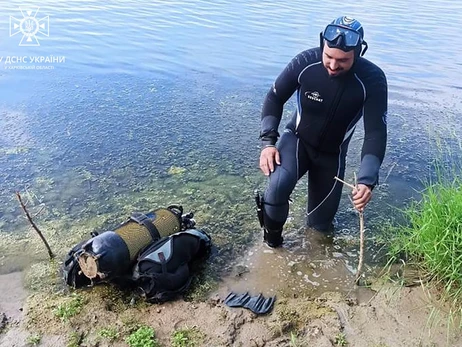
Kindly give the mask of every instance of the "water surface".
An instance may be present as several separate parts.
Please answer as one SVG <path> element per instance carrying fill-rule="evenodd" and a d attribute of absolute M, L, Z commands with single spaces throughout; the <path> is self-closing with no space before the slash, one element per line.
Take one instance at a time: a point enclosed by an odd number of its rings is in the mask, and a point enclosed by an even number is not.
<path fill-rule="evenodd" d="M 23 266 L 23 260 L 45 259 L 46 255 L 22 216 L 13 192 L 21 191 L 34 212 L 45 206 L 36 221 L 47 233 L 53 247 L 62 253 L 77 240 L 95 229 L 105 229 L 123 221 L 132 210 L 145 211 L 176 202 L 195 212 L 198 224 L 210 232 L 220 250 L 216 268 L 226 267 L 225 256 L 243 254 L 260 234 L 253 207 L 253 190 L 264 188 L 265 180 L 258 170 L 259 143 L 258 139 L 261 105 L 268 88 L 290 59 L 301 51 L 319 44 L 319 33 L 326 24 L 339 15 L 348 14 L 362 20 L 369 49 L 365 56 L 385 70 L 389 84 L 389 144 L 381 175 L 382 185 L 376 189 L 366 215 L 370 239 L 374 238 L 384 220 L 390 219 L 412 198 L 418 197 L 423 182 L 433 176 L 432 159 L 442 157 L 447 165 L 458 161 L 462 87 L 456 73 L 461 70 L 462 52 L 460 35 L 448 35 L 447 22 L 454 28 L 462 26 L 462 3 L 427 1 L 415 6 L 405 1 L 344 1 L 341 10 L 335 1 L 310 3 L 297 0 L 277 3 L 265 1 L 107 1 L 31 1 L 27 7 L 41 19 L 49 15 L 49 37 L 37 33 L 40 47 L 19 46 L 21 34 L 10 37 L 10 16 L 20 19 L 22 2 L 14 0 L 1 5 L 0 84 L 0 203 L 1 273 Z M 302 180 L 295 190 L 288 225 L 287 263 L 301 259 L 306 263 L 316 261 L 303 244 L 304 234 L 299 232 L 304 218 L 306 181 Z M 336 221 L 339 241 L 357 237 L 357 219 L 345 192 Z M 351 181 L 358 166 L 363 133 L 360 126 L 351 144 L 347 180 Z M 342 244 L 339 259 L 346 275 L 354 271 L 357 244 L 347 247 Z M 290 118 L 294 105 L 292 99 L 285 110 L 282 126 Z M 30 57 L 56 59 L 40 63 L 30 63 Z M 25 57 L 22 62 L 8 65 L 7 58 L 18 57 Z M 26 257 L 11 246 L 13 241 L 28 253 Z M 367 259 L 372 263 L 375 251 L 372 247 Z"/>

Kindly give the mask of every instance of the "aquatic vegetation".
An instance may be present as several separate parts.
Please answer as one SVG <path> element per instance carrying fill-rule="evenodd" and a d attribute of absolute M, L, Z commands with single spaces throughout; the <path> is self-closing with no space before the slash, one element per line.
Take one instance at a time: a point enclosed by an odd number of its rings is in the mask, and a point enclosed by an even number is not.
<path fill-rule="evenodd" d="M 26 147 L 15 147 L 11 148 L 1 148 L 0 150 L 0 154 L 9 155 L 17 155 L 27 153 L 29 152 L 30 148 Z"/>
<path fill-rule="evenodd" d="M 26 288 L 33 291 L 46 290 L 52 290 L 55 286 L 59 286 L 61 283 L 61 279 L 59 275 L 59 271 L 60 263 L 54 260 L 49 261 L 43 261 L 31 264 L 29 270 L 25 274 L 25 278 L 24 282 Z"/>
<path fill-rule="evenodd" d="M 37 191 L 45 192 L 49 190 L 53 187 L 55 183 L 55 179 L 51 177 L 38 176 L 35 181 L 34 186 Z M 36 199 L 37 200 L 39 200 L 36 195 L 32 197 Z M 27 193 L 31 194 L 30 192 Z"/>
<path fill-rule="evenodd" d="M 176 175 L 181 174 L 187 171 L 187 169 L 183 167 L 171 166 L 168 170 L 168 174 L 171 175 Z"/>

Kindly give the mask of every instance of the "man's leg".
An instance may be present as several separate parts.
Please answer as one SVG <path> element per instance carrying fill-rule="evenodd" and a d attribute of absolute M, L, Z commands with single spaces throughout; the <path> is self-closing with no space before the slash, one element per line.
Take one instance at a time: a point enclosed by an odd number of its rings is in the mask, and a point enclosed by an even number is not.
<path fill-rule="evenodd" d="M 336 176 L 341 179 L 344 179 L 346 151 L 345 149 L 339 156 L 315 153 L 310 153 L 310 157 L 313 161 L 313 165 L 310 169 L 308 176 L 308 195 L 307 218 L 307 225 L 320 231 L 327 232 L 333 230 L 333 220 L 338 209 L 342 190 L 342 184 L 333 178 Z"/>
<path fill-rule="evenodd" d="M 288 216 L 289 208 L 288 200 L 299 178 L 305 174 L 308 168 L 308 163 L 306 154 L 299 140 L 292 131 L 286 129 L 281 138 L 278 147 L 281 160 L 281 165 L 276 165 L 274 172 L 270 174 L 268 185 L 263 198 L 263 206 L 262 204 L 264 227 L 264 241 L 271 247 L 279 247 L 282 243 L 282 230 Z"/>

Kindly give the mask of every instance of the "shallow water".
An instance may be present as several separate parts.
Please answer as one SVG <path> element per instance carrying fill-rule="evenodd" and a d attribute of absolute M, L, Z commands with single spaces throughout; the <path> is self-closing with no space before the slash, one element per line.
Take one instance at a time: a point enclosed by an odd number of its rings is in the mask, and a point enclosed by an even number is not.
<path fill-rule="evenodd" d="M 47 258 L 35 234 L 30 233 L 13 193 L 20 190 L 33 213 L 46 206 L 36 219 L 60 255 L 77 240 L 93 231 L 106 229 L 124 220 L 130 212 L 178 203 L 195 212 L 198 224 L 211 234 L 223 257 L 246 254 L 250 243 L 260 236 L 253 206 L 254 188 L 264 189 L 265 181 L 257 167 L 259 151 L 259 116 L 263 99 L 273 80 L 289 60 L 300 51 L 318 44 L 318 34 L 325 24 L 340 14 L 325 9 L 336 8 L 333 1 L 311 4 L 299 0 L 282 3 L 248 1 L 188 2 L 109 1 L 102 5 L 94 1 L 32 1 L 29 6 L 38 6 L 37 18 L 49 17 L 49 36 L 36 34 L 41 46 L 32 47 L 20 46 L 21 34 L 9 37 L 9 16 L 21 18 L 20 2 L 15 0 L 3 5 L 0 29 L 4 36 L 0 48 L 0 172 L 2 187 L 0 191 L 0 274 L 21 268 L 28 262 Z M 441 157 L 448 166 L 459 162 L 462 100 L 462 85 L 455 75 L 462 65 L 461 36 L 447 34 L 446 22 L 460 28 L 462 3 L 427 1 L 416 7 L 405 1 L 343 2 L 344 13 L 355 16 L 363 22 L 369 47 L 366 56 L 384 69 L 389 81 L 389 146 L 381 174 L 382 184 L 377 190 L 365 216 L 370 238 L 375 238 L 384 220 L 389 219 L 412 198 L 417 197 L 424 181 L 433 176 L 431 159 Z M 356 258 L 357 243 L 343 240 L 357 237 L 357 215 L 351 210 L 346 190 L 336 220 L 338 233 L 331 252 L 337 247 L 343 275 L 347 277 Z M 304 266 L 318 260 L 303 244 L 302 227 L 306 200 L 304 179 L 294 193 L 286 240 L 294 240 L 286 246 L 292 257 L 285 262 L 297 261 Z M 347 179 L 351 181 L 358 165 L 363 129 L 358 129 L 351 144 Z M 59 57 L 61 62 L 23 62 L 7 64 L 8 57 L 51 57 Z M 317 278 L 304 279 L 306 268 L 292 275 L 293 286 L 307 285 Z M 292 100 L 284 113 L 283 124 L 290 116 L 294 106 Z M 287 268 L 274 270 L 284 280 Z M 373 263 L 376 250 L 372 248 L 367 260 Z M 328 268 L 322 276 L 338 276 Z M 22 69 L 34 65 L 51 69 Z M 265 252 L 261 261 L 271 261 Z"/>
<path fill-rule="evenodd" d="M 353 287 L 356 270 L 356 265 L 351 261 L 355 261 L 352 254 L 347 255 L 344 251 L 332 237 L 327 237 L 313 230 L 303 228 L 295 232 L 289 232 L 285 234 L 284 246 L 282 248 L 272 249 L 260 243 L 250 249 L 234 268 L 231 275 L 225 281 L 225 285 L 230 291 L 241 292 L 248 291 L 252 294 L 275 295 L 280 292 L 289 297 L 319 294 L 327 290 L 350 291 Z"/>

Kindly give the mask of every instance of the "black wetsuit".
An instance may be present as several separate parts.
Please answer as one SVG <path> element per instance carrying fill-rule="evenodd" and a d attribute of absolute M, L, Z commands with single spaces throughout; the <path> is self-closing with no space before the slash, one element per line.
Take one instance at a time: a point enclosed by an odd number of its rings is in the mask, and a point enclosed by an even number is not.
<path fill-rule="evenodd" d="M 281 230 L 289 214 L 288 199 L 299 179 L 308 171 L 308 191 L 307 224 L 319 230 L 325 230 L 330 228 L 338 208 L 341 195 L 342 185 L 334 177 L 344 178 L 346 152 L 357 123 L 363 116 L 365 133 L 357 182 L 374 187 L 378 182 L 378 173 L 385 154 L 387 135 L 386 121 L 387 107 L 387 82 L 383 71 L 371 62 L 358 56 L 353 66 L 345 75 L 331 78 L 322 63 L 320 48 L 314 48 L 298 54 L 278 77 L 265 99 L 262 112 L 261 135 L 263 146 L 274 145 L 279 137 L 278 129 L 283 110 L 283 105 L 297 91 L 297 109 L 292 119 L 286 127 L 277 145 L 282 162 L 269 177 L 269 184 L 264 196 L 264 219 L 265 227 L 270 230 Z"/>

